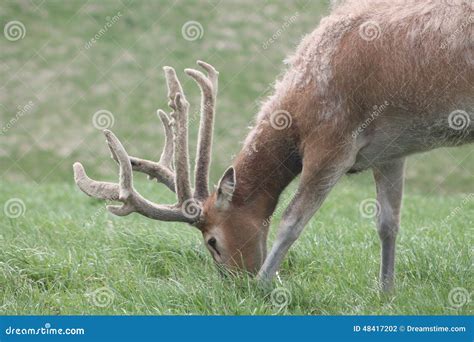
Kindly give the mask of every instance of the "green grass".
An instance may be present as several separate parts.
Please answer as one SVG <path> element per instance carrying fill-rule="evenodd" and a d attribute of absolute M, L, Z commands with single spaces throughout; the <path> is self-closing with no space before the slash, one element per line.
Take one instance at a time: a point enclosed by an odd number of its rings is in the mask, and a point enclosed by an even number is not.
<path fill-rule="evenodd" d="M 451 289 L 457 287 L 471 288 L 473 280 L 471 247 L 474 241 L 472 232 L 474 203 L 466 201 L 457 215 L 452 215 L 445 225 L 441 222 L 463 201 L 464 195 L 453 195 L 445 198 L 408 195 L 405 200 L 403 223 L 398 243 L 397 286 L 393 296 L 381 296 L 377 289 L 377 276 L 379 257 L 379 243 L 372 220 L 360 218 L 358 202 L 373 195 L 367 188 L 350 179 L 339 185 L 290 252 L 281 271 L 282 285 L 291 295 L 289 306 L 279 307 L 272 302 L 270 292 L 260 289 L 253 279 L 243 276 L 224 279 L 218 275 L 212 260 L 203 246 L 198 231 L 180 224 L 154 222 L 135 215 L 118 219 L 107 214 L 101 202 L 88 199 L 70 184 L 55 184 L 38 186 L 2 184 L 1 204 L 11 197 L 23 198 L 26 209 L 23 216 L 15 219 L 2 218 L 0 240 L 0 312 L 11 314 L 299 314 L 468 314 L 472 308 L 469 304 L 457 309 L 450 306 L 448 296 Z M 149 196 L 155 185 L 146 183 L 139 186 Z M 92 295 L 98 289 L 106 293 L 102 303 L 100 297 Z"/>
<path fill-rule="evenodd" d="M 474 202 L 462 200 L 472 191 L 474 163 L 472 146 L 441 150 L 410 158 L 407 171 L 407 192 L 398 247 L 397 288 L 392 296 L 381 296 L 377 289 L 379 246 L 373 222 L 360 216 L 358 206 L 362 200 L 373 196 L 374 188 L 369 174 L 353 176 L 341 182 L 291 250 L 281 270 L 282 286 L 292 294 L 289 306 L 279 307 L 272 302 L 271 292 L 260 289 L 253 280 L 245 277 L 221 279 L 204 247 L 199 233 L 183 225 L 154 222 L 135 215 L 124 218 L 110 217 L 102 203 L 86 197 L 73 186 L 71 165 L 76 160 L 82 160 L 91 176 L 107 180 L 116 180 L 116 167 L 111 160 L 102 135 L 92 124 L 93 113 L 101 109 L 111 110 L 115 119 L 113 128 L 131 154 L 151 159 L 159 157 L 163 133 L 154 114 L 157 108 L 166 108 L 166 89 L 161 67 L 167 65 L 176 66 L 195 114 L 200 95 L 195 85 L 184 77 L 182 70 L 201 58 L 212 63 L 221 71 L 216 121 L 212 176 L 214 183 L 238 151 L 262 99 L 269 93 L 269 86 L 283 70 L 282 60 L 292 51 L 304 34 L 312 30 L 327 12 L 327 1 L 127 1 L 7 1 L 0 3 L 0 22 L 2 26 L 13 20 L 21 21 L 27 27 L 24 39 L 12 42 L 0 36 L 0 129 L 17 116 L 18 108 L 32 101 L 33 107 L 0 136 L 0 209 L 12 198 L 20 198 L 27 209 L 21 217 L 11 219 L 0 210 L 0 313 L 9 314 L 192 314 L 464 314 L 472 312 L 472 302 L 457 309 L 448 304 L 448 294 L 455 286 L 473 291 L 472 259 Z M 165 189 L 139 179 L 138 186 L 149 198 L 161 202 L 173 202 Z M 204 29 L 202 39 L 187 41 L 181 35 L 182 24 L 192 20 L 199 21 Z M 107 18 L 122 13 L 121 18 L 87 51 L 83 47 L 104 25 Z M 262 46 L 296 13 L 298 18 L 286 27 L 266 49 Z M 191 152 L 195 150 L 196 125 L 190 127 Z"/>

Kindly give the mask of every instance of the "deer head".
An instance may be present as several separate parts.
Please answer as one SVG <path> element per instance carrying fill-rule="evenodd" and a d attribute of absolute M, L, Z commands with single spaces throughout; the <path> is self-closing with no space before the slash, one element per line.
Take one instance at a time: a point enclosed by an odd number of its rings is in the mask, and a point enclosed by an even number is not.
<path fill-rule="evenodd" d="M 155 162 L 129 156 L 120 141 L 111 131 L 105 130 L 104 132 L 112 157 L 119 165 L 119 183 L 100 182 L 90 179 L 79 162 L 74 163 L 75 182 L 82 191 L 93 198 L 121 202 L 121 205 L 108 205 L 107 209 L 112 213 L 119 216 L 125 216 L 135 212 L 152 219 L 163 221 L 173 221 L 187 223 L 201 231 L 206 246 L 216 263 L 232 269 L 245 269 L 253 273 L 257 272 L 263 262 L 266 252 L 266 231 L 259 230 L 262 221 L 251 217 L 247 211 L 235 207 L 232 200 L 236 184 L 236 175 L 233 167 L 228 168 L 219 182 L 216 191 L 210 195 L 208 188 L 209 169 L 212 145 L 212 135 L 218 80 L 218 72 L 210 65 L 201 61 L 196 62 L 207 72 L 207 76 L 198 70 L 186 69 L 185 73 L 196 81 L 201 91 L 201 112 L 198 143 L 195 167 L 195 189 L 191 188 L 188 151 L 188 114 L 189 104 L 184 95 L 182 87 L 173 68 L 164 66 L 168 89 L 169 106 L 172 110 L 169 117 L 162 109 L 157 112 L 165 131 L 165 145 L 159 161 Z M 162 183 L 177 195 L 177 203 L 173 205 L 158 205 L 146 199 L 134 189 L 132 171 L 140 172 L 148 175 L 149 179 Z"/>

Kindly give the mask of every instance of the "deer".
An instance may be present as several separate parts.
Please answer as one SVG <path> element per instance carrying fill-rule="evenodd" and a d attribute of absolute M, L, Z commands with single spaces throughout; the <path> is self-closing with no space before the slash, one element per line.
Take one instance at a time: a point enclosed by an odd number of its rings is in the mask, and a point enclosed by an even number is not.
<path fill-rule="evenodd" d="M 474 142 L 473 112 L 474 108 L 473 7 L 470 1 L 406 0 L 348 0 L 338 4 L 313 32 L 303 38 L 293 55 L 288 58 L 286 71 L 274 86 L 274 92 L 261 105 L 253 127 L 244 141 L 242 148 L 219 181 L 214 191 L 209 191 L 209 171 L 212 149 L 212 138 L 218 86 L 218 72 L 212 65 L 202 61 L 197 62 L 204 72 L 193 69 L 183 71 L 200 86 L 201 96 L 199 131 L 194 174 L 194 189 L 191 185 L 188 144 L 188 118 L 189 104 L 173 67 L 163 67 L 167 84 L 170 114 L 157 110 L 166 134 L 163 151 L 158 162 L 129 156 L 119 139 L 109 129 L 104 132 L 112 157 L 119 165 L 119 183 L 100 182 L 89 178 L 80 162 L 74 164 L 75 183 L 84 193 L 95 198 L 122 203 L 106 206 L 113 215 L 124 216 L 134 212 L 154 220 L 187 223 L 201 232 L 206 246 L 216 264 L 227 270 L 244 270 L 263 283 L 270 283 L 276 275 L 285 256 L 335 185 L 344 175 L 372 170 L 375 183 L 377 208 L 376 224 L 381 246 L 380 289 L 387 292 L 394 288 L 396 239 L 400 228 L 405 163 L 407 156 L 441 147 L 453 147 Z M 144 174 L 176 193 L 177 203 L 168 205 L 156 204 L 142 197 L 133 186 L 133 171 Z M 272 248 L 267 254 L 268 224 L 284 190 L 299 176 L 297 189 L 283 213 Z M 374 116 L 371 109 L 382 104 L 384 110 Z"/>

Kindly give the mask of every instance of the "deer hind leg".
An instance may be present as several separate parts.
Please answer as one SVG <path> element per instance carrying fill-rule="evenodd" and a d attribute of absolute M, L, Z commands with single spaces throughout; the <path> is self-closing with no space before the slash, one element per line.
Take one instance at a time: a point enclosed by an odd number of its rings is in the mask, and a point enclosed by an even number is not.
<path fill-rule="evenodd" d="M 349 146 L 345 146 L 337 152 L 333 149 L 327 149 L 326 156 L 320 156 L 321 152 L 310 151 L 304 154 L 311 156 L 303 158 L 303 168 L 300 182 L 297 191 L 289 205 L 284 212 L 281 220 L 276 239 L 271 250 L 257 276 L 259 280 L 265 283 L 271 280 L 275 275 L 282 261 L 290 247 L 298 238 L 307 223 L 319 208 L 330 191 L 340 178 L 352 165 L 355 158 L 347 155 L 353 149 Z M 319 144 L 320 150 L 325 151 Z M 313 157 L 316 153 L 317 157 Z"/>
<path fill-rule="evenodd" d="M 395 249 L 396 243 L 396 239 L 400 224 L 400 213 L 403 191 L 405 158 L 384 164 L 380 166 L 374 167 L 373 172 L 376 185 L 377 195 L 377 200 L 380 206 L 380 211 L 377 217 L 377 228 L 381 243 L 380 285 L 382 290 L 386 292 L 393 288 L 394 280 Z"/>

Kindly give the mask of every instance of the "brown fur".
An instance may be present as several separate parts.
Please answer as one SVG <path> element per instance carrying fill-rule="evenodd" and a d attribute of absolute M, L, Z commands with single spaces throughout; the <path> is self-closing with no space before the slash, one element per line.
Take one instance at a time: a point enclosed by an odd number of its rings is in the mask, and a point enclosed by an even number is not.
<path fill-rule="evenodd" d="M 237 177 L 235 192 L 230 208 L 223 213 L 215 210 L 212 196 L 206 204 L 204 214 L 213 230 L 204 233 L 206 239 L 218 230 L 223 239 L 228 260 L 220 260 L 227 264 L 242 259 L 244 267 L 253 271 L 259 269 L 254 260 L 266 249 L 260 239 L 266 238 L 268 226 L 261 223 L 273 213 L 280 194 L 290 181 L 306 168 L 311 172 L 317 172 L 321 164 L 341 158 L 332 168 L 337 173 L 342 164 L 345 172 L 352 172 L 375 167 L 395 158 L 445 145 L 473 142 L 473 131 L 461 137 L 458 132 L 446 130 L 445 115 L 456 109 L 471 109 L 474 102 L 472 95 L 474 80 L 472 60 L 473 38 L 472 24 L 473 12 L 466 1 L 457 6 L 450 6 L 438 0 L 412 1 L 348 1 L 337 7 L 331 15 L 323 20 L 317 29 L 305 37 L 288 63 L 289 67 L 283 78 L 277 82 L 275 92 L 262 107 L 255 126 L 247 138 L 243 148 L 233 163 Z M 351 132 L 367 119 L 371 108 L 387 101 L 389 108 L 356 139 L 351 139 Z M 399 140 L 410 140 L 411 145 L 399 151 L 395 149 L 384 151 L 382 147 L 391 142 L 379 137 L 378 132 L 388 127 Z M 279 110 L 284 110 L 291 114 L 292 124 L 288 129 L 276 130 L 271 127 L 271 114 Z M 380 27 L 380 36 L 371 42 L 360 38 L 359 29 L 365 21 L 375 21 Z M 440 135 L 438 143 L 425 146 L 418 141 L 430 135 Z M 307 184 L 316 190 L 329 185 L 319 182 Z M 380 150 L 381 154 L 372 160 L 371 149 Z M 440 48 L 447 41 L 448 48 Z"/>

